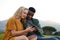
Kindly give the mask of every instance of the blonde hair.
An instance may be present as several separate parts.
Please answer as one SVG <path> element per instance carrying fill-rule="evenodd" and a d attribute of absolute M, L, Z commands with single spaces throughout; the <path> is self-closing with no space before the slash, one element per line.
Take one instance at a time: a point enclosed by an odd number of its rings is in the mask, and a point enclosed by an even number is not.
<path fill-rule="evenodd" d="M 18 18 L 20 16 L 22 15 L 20 15 L 24 10 L 28 10 L 28 9 L 24 7 L 19 7 L 21 8 L 18 8 L 14 15 L 13 16 L 13 17 Z"/>

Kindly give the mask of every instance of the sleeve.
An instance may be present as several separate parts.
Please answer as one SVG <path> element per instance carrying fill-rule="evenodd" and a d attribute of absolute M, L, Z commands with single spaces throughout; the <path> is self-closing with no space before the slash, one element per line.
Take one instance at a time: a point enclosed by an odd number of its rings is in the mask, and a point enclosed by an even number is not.
<path fill-rule="evenodd" d="M 38 23 L 38 26 L 41 33 L 43 33 L 43 29 L 41 27 L 40 23 Z"/>
<path fill-rule="evenodd" d="M 16 30 L 16 28 L 14 20 L 9 20 L 6 25 L 8 30 L 12 31 L 10 30 Z"/>
<path fill-rule="evenodd" d="M 39 21 L 37 19 L 38 23 L 38 29 L 41 34 L 43 34 L 43 29 L 42 29 Z"/>

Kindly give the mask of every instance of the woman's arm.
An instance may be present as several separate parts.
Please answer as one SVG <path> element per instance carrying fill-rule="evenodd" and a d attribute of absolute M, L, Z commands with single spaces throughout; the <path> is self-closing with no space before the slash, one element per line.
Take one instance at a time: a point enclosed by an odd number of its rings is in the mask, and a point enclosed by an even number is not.
<path fill-rule="evenodd" d="M 27 29 L 19 31 L 12 30 L 11 32 L 12 36 L 18 36 L 23 35 L 29 32 L 32 32 L 33 31 L 31 27 L 28 27 Z"/>

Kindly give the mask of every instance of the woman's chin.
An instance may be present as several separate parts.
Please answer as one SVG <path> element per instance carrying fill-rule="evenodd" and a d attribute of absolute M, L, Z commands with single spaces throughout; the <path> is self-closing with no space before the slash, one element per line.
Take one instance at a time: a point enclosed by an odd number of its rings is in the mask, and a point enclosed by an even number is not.
<path fill-rule="evenodd" d="M 24 19 L 25 19 L 25 17 L 21 18 Z"/>

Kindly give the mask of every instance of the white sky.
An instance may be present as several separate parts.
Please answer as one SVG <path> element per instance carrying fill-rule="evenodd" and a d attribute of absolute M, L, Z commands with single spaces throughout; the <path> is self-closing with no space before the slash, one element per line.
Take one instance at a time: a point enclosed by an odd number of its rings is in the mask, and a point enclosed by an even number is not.
<path fill-rule="evenodd" d="M 40 20 L 47 21 L 47 20 L 55 22 L 60 23 L 60 0 L 0 0 L 0 21 L 5 20 L 9 18 L 14 14 L 18 7 L 19 9 L 20 6 L 24 6 L 27 7 L 27 8 L 32 6 L 33 7 L 36 9 L 36 15 L 35 13 L 34 18 L 36 18 Z"/>

